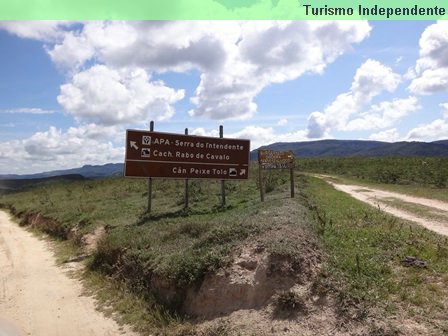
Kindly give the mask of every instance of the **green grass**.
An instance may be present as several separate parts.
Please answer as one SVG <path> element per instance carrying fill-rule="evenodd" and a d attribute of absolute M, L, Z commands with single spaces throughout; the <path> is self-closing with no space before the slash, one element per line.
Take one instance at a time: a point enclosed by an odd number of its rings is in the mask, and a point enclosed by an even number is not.
<path fill-rule="evenodd" d="M 137 179 L 112 178 L 108 179 L 59 184 L 32 189 L 26 192 L 10 194 L 0 198 L 0 202 L 7 206 L 12 204 L 18 212 L 38 212 L 59 222 L 67 232 L 81 222 L 83 233 L 92 231 L 96 226 L 106 224 L 112 227 L 118 227 L 133 224 L 142 219 L 146 212 L 147 202 L 147 180 Z M 183 211 L 184 182 L 171 180 L 153 180 L 152 209 L 152 218 L 177 217 L 189 214 Z M 190 181 L 190 213 L 213 213 L 213 211 L 220 211 L 220 186 L 218 182 L 210 181 Z M 246 196 L 254 194 L 255 184 L 248 182 L 242 182 L 238 184 L 234 182 L 227 182 L 226 186 L 228 207 L 240 207 L 254 199 Z"/>
<path fill-rule="evenodd" d="M 178 316 L 186 290 L 202 280 L 204 276 L 229 262 L 232 252 L 247 241 L 257 238 L 259 243 L 263 243 L 270 253 L 289 256 L 292 260 L 299 256 L 295 248 L 294 234 L 281 240 L 276 233 L 282 228 L 291 227 L 291 232 L 300 225 L 304 226 L 305 210 L 296 200 L 288 200 L 287 172 L 268 172 L 267 176 L 273 191 L 266 194 L 266 203 L 260 203 L 255 178 L 245 182 L 226 182 L 227 204 L 223 209 L 220 205 L 220 181 L 190 181 L 190 208 L 185 210 L 183 202 L 184 181 L 168 180 L 153 180 L 153 213 L 146 213 L 147 195 L 147 181 L 120 178 L 59 184 L 37 188 L 24 192 L 6 195 L 0 198 L 0 203 L 14 208 L 17 214 L 38 213 L 59 223 L 65 233 L 60 236 L 59 229 L 52 232 L 60 238 L 67 237 L 71 229 L 76 229 L 78 237 L 93 231 L 97 226 L 106 226 L 107 235 L 99 241 L 98 248 L 87 260 L 90 272 L 86 275 L 87 282 L 97 290 L 100 300 L 111 305 L 124 316 L 124 322 L 135 321 L 138 329 L 147 333 L 155 329 L 165 336 L 165 328 L 176 330 L 179 324 L 185 325 Z M 68 243 L 62 242 L 61 262 L 71 259 L 67 253 L 82 254 L 81 247 Z M 286 224 L 280 219 L 283 213 L 295 215 Z M 129 308 L 135 299 L 135 310 Z"/>
<path fill-rule="evenodd" d="M 415 225 L 395 218 L 378 209 L 366 205 L 335 189 L 320 179 L 306 176 L 302 176 L 298 182 L 303 185 L 301 195 L 313 214 L 316 231 L 320 235 L 322 247 L 328 254 L 325 273 L 332 276 L 341 297 L 357 302 L 363 302 L 379 307 L 386 315 L 392 313 L 399 307 L 409 313 L 413 310 L 417 311 L 430 322 L 434 319 L 443 324 L 442 329 L 448 326 L 443 318 L 447 305 L 446 301 L 448 262 L 448 246 L 446 238 Z M 428 268 L 410 268 L 402 266 L 401 261 L 406 256 L 414 256 L 428 262 Z"/>
<path fill-rule="evenodd" d="M 417 187 L 423 186 L 427 189 L 441 189 L 447 195 L 448 181 L 448 157 L 430 157 L 426 158 L 422 157 L 342 157 L 330 158 L 305 158 L 298 160 L 296 165 L 300 171 L 307 172 L 342 176 L 353 179 L 383 184 L 410 186 L 412 191 Z M 446 195 L 444 199 L 448 199 Z"/>
<path fill-rule="evenodd" d="M 281 229 L 295 228 L 299 225 L 304 226 L 304 210 L 296 201 L 287 199 L 281 192 L 266 204 L 256 201 L 243 207 L 220 212 L 201 214 L 194 214 L 187 217 L 151 219 L 129 226 L 118 227 L 111 231 L 105 240 L 101 242 L 91 262 L 91 268 L 111 275 L 122 276 L 130 288 L 139 293 L 150 291 L 162 294 L 157 298 L 176 310 L 182 302 L 182 296 L 188 287 L 201 281 L 204 275 L 224 266 L 230 261 L 231 252 L 246 241 L 257 238 L 259 242 L 263 242 L 270 253 L 298 258 L 294 236 L 279 238 L 275 232 Z M 295 207 L 293 214 L 298 216 L 287 224 L 265 215 L 291 211 L 291 206 Z M 168 295 L 154 283 L 154 279 L 164 279 L 164 283 L 177 290 L 175 296 Z"/>
<path fill-rule="evenodd" d="M 126 324 L 131 326 L 136 331 L 146 334 L 155 332 L 160 335 L 176 335 L 178 330 L 182 329 L 183 322 L 182 318 L 168 311 L 155 300 L 155 298 L 148 294 L 143 296 L 130 290 L 124 282 L 111 278 L 106 278 L 101 274 L 93 272 L 84 272 L 80 277 L 88 289 L 88 294 L 94 295 L 99 302 L 99 309 L 107 316 L 113 317 L 121 324 Z"/>
<path fill-rule="evenodd" d="M 87 259 L 89 267 L 84 279 L 97 294 L 104 310 L 110 312 L 119 311 L 122 322 L 131 323 L 144 334 L 175 335 L 195 335 L 195 327 L 178 314 L 186 289 L 201 282 L 205 275 L 227 264 L 232 259 L 232 252 L 251 242 L 261 243 L 271 255 L 286 256 L 292 260 L 302 261 L 301 243 L 319 242 L 306 247 L 322 250 L 325 257 L 321 281 L 328 284 L 339 297 L 342 310 L 347 302 L 378 308 L 385 316 L 402 311 L 409 316 L 423 320 L 439 330 L 448 331 L 448 326 L 444 318 L 447 307 L 446 298 L 448 283 L 448 244 L 445 238 L 407 222 L 399 220 L 377 209 L 364 204 L 333 188 L 322 180 L 297 174 L 295 199 L 289 199 L 288 172 L 266 172 L 270 190 L 264 203 L 260 202 L 256 179 L 256 171 L 252 171 L 252 178 L 245 182 L 226 183 L 227 207 L 220 208 L 220 183 L 216 181 L 190 181 L 190 209 L 183 209 L 184 181 L 153 180 L 153 213 L 146 214 L 147 180 L 117 178 L 50 185 L 24 192 L 1 196 L 0 203 L 6 206 L 13 206 L 17 213 L 40 213 L 59 222 L 66 234 L 75 227 L 80 235 L 91 232 L 98 226 L 106 226 L 107 235 L 99 242 L 98 250 Z M 401 261 L 406 256 L 414 256 L 428 262 L 428 268 L 410 268 L 402 266 Z M 62 260 L 70 260 L 70 254 L 81 254 L 80 245 L 65 242 Z M 205 331 L 202 335 L 214 335 L 220 332 L 234 335 L 230 326 L 218 325 Z"/>

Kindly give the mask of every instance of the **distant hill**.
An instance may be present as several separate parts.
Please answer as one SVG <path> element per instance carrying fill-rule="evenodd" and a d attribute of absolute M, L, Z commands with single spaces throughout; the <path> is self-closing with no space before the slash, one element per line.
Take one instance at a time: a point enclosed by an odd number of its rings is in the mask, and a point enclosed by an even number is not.
<path fill-rule="evenodd" d="M 9 174 L 7 175 L 0 175 L 0 180 L 9 179 L 35 179 L 42 178 L 65 175 L 80 175 L 85 178 L 92 179 L 96 179 L 103 178 L 111 176 L 121 176 L 123 173 L 123 163 L 110 163 L 103 165 L 84 165 L 83 167 L 64 170 L 59 170 L 46 172 L 42 173 L 22 175 Z"/>
<path fill-rule="evenodd" d="M 317 141 L 298 142 L 282 143 L 276 143 L 260 147 L 260 149 L 268 149 L 282 151 L 292 150 L 296 157 L 332 157 L 355 156 L 372 156 L 376 157 L 387 156 L 412 156 L 435 157 L 448 157 L 448 140 L 441 140 L 428 143 L 424 142 L 400 142 L 392 143 L 376 141 L 348 140 L 321 140 Z M 83 178 L 92 179 L 96 179 L 105 178 L 111 176 L 122 176 L 124 167 L 123 163 L 111 163 L 103 165 L 86 165 L 80 168 L 53 171 L 35 174 L 21 175 L 0 175 L 0 180 L 35 179 L 45 178 L 64 175 L 78 175 Z M 253 150 L 250 154 L 251 160 L 257 160 L 257 150 Z"/>
<path fill-rule="evenodd" d="M 21 191 L 29 189 L 38 186 L 46 185 L 63 182 L 67 182 L 83 180 L 85 179 L 82 175 L 76 174 L 67 174 L 69 175 L 64 175 L 48 177 L 37 178 L 29 179 L 0 179 L 0 194 L 5 194 L 10 192 Z"/>
<path fill-rule="evenodd" d="M 277 143 L 261 147 L 258 149 L 266 149 L 282 151 L 293 150 L 295 157 L 331 157 L 354 156 L 373 156 L 377 157 L 386 156 L 416 156 L 435 157 L 448 156 L 448 140 L 442 140 L 428 143 L 424 142 L 402 142 L 392 143 L 376 141 L 348 140 L 318 140 L 320 141 Z M 257 159 L 257 150 L 251 151 L 251 160 Z"/>
<path fill-rule="evenodd" d="M 432 142 L 436 144 L 440 144 L 447 145 L 448 147 L 448 139 L 446 140 L 441 140 Z"/>

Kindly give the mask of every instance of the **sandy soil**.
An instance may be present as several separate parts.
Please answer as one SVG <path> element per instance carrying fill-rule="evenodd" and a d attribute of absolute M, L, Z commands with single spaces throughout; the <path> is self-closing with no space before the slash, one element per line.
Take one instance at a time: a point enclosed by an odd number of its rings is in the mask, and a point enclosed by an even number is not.
<path fill-rule="evenodd" d="M 398 193 L 381 190 L 357 185 L 338 184 L 328 180 L 323 175 L 317 177 L 323 178 L 329 183 L 339 190 L 349 194 L 353 197 L 364 202 L 376 207 L 380 207 L 384 211 L 401 218 L 420 224 L 428 229 L 443 235 L 448 236 L 448 221 L 441 222 L 406 211 L 391 206 L 382 202 L 382 200 L 386 200 L 395 199 L 418 205 L 422 205 L 431 208 L 435 211 L 448 217 L 448 203 L 437 200 L 411 196 Z"/>
<path fill-rule="evenodd" d="M 47 243 L 35 237 L 30 233 L 10 220 L 9 215 L 0 210 L 0 335 L 5 336 L 25 335 L 46 336 L 73 336 L 88 335 L 92 336 L 123 335 L 134 335 L 128 328 L 119 326 L 113 319 L 107 318 L 95 309 L 95 302 L 93 298 L 82 295 L 82 286 L 80 282 L 69 277 L 63 268 L 56 266 L 54 257 Z M 5 331 L 8 324 L 13 325 L 17 332 Z"/>

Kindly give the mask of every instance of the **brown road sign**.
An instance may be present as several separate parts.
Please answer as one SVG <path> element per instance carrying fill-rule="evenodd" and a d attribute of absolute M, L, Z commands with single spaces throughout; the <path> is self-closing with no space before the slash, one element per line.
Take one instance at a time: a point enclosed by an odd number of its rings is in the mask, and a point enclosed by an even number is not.
<path fill-rule="evenodd" d="M 187 178 L 200 178 L 238 180 L 248 178 L 250 140 L 217 138 L 135 130 L 128 130 L 126 142 L 125 176 L 132 177 L 142 177 Z"/>
<path fill-rule="evenodd" d="M 258 150 L 258 159 L 262 169 L 288 169 L 293 168 L 294 164 L 294 155 L 292 151 L 284 151 L 262 150 Z"/>

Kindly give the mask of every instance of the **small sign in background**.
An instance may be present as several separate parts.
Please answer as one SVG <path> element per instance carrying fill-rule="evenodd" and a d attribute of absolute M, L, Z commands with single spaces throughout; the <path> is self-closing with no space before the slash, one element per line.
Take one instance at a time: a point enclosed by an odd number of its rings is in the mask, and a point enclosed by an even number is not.
<path fill-rule="evenodd" d="M 262 150 L 258 150 L 259 176 L 260 196 L 262 203 L 264 200 L 264 190 L 263 175 L 262 170 L 267 169 L 289 169 L 290 171 L 291 198 L 295 197 L 294 196 L 294 155 L 292 151 L 284 151 Z"/>

